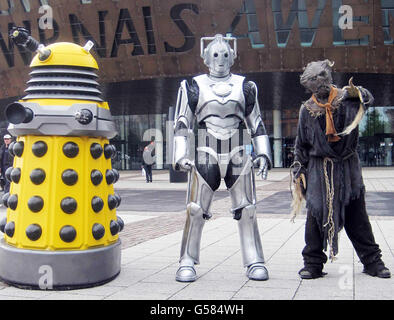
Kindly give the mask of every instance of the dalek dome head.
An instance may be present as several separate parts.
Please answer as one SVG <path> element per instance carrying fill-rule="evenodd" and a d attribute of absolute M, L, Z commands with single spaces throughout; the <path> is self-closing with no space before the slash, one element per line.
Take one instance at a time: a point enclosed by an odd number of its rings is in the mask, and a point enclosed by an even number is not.
<path fill-rule="evenodd" d="M 89 40 L 84 47 L 73 43 L 65 42 L 61 42 L 52 44 L 45 47 L 46 51 L 50 52 L 49 55 L 43 57 L 39 52 L 33 59 L 30 65 L 33 69 L 34 67 L 49 66 L 61 66 L 82 67 L 94 69 L 98 70 L 98 65 L 90 50 L 94 44 Z"/>
<path fill-rule="evenodd" d="M 30 73 L 31 79 L 27 82 L 28 86 L 24 91 L 28 94 L 21 100 L 52 99 L 58 99 L 77 100 L 103 102 L 102 96 L 97 79 L 98 66 L 97 62 L 90 51 L 93 46 L 93 41 L 88 41 L 84 47 L 78 45 L 73 43 L 65 42 L 56 43 L 46 46 L 41 45 L 37 46 L 36 54 L 33 59 L 30 65 L 32 70 Z"/>
<path fill-rule="evenodd" d="M 10 31 L 10 38 L 18 45 L 23 46 L 32 52 L 37 52 L 30 65 L 31 69 L 30 78 L 27 82 L 26 95 L 19 100 L 7 106 L 5 110 L 6 119 L 10 122 L 8 131 L 15 136 L 32 135 L 89 136 L 112 138 L 117 134 L 108 103 L 104 101 L 98 80 L 98 65 L 96 60 L 90 52 L 94 44 L 90 40 L 83 46 L 67 42 L 60 42 L 45 46 L 30 36 L 29 31 L 21 27 L 16 27 Z"/>

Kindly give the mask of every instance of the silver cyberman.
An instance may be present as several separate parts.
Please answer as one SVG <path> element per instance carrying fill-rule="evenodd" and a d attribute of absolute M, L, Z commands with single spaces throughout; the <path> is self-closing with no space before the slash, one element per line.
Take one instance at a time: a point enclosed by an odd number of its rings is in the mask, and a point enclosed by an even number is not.
<path fill-rule="evenodd" d="M 254 163 L 259 165 L 259 172 L 265 180 L 272 164 L 269 140 L 261 116 L 257 96 L 257 88 L 254 82 L 246 82 L 244 77 L 229 73 L 236 57 L 236 39 L 219 35 L 201 38 L 201 56 L 210 73 L 194 77 L 191 85 L 186 80 L 182 81 L 179 89 L 175 116 L 173 165 L 175 170 L 189 171 L 189 181 L 187 196 L 187 216 L 181 248 L 180 265 L 176 275 L 176 280 L 182 282 L 191 282 L 196 280 L 197 276 L 194 265 L 199 263 L 201 235 L 204 224 L 211 216 L 209 212 L 214 193 L 218 189 L 223 177 L 231 197 L 233 218 L 238 220 L 239 231 L 244 265 L 247 269 L 246 274 L 251 280 L 268 280 L 268 272 L 264 265 L 264 259 L 256 216 L 256 204 L 253 162 L 245 147 L 252 141 L 256 157 Z M 198 133 L 198 147 L 192 150 L 195 154 L 192 161 L 189 148 L 194 142 L 190 134 L 195 128 L 196 122 Z M 210 41 L 206 48 L 204 48 L 205 41 Z M 229 45 L 233 41 L 233 48 Z"/>

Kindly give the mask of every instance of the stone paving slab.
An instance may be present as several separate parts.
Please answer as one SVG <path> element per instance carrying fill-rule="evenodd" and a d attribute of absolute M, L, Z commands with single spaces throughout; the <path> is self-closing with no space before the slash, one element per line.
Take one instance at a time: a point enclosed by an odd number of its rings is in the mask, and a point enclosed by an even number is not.
<path fill-rule="evenodd" d="M 301 252 L 304 246 L 304 233 L 305 215 L 301 214 L 294 223 L 289 222 L 289 214 L 258 214 L 258 221 L 266 263 L 270 276 L 268 281 L 251 281 L 246 277 L 240 250 L 237 223 L 229 213 L 230 203 L 228 197 L 216 199 L 212 206 L 213 216 L 204 227 L 201 246 L 201 264 L 196 267 L 199 278 L 193 283 L 179 283 L 175 281 L 185 216 L 184 212 L 118 211 L 119 216 L 124 217 L 126 225 L 121 235 L 122 243 L 122 268 L 118 277 L 107 284 L 94 288 L 57 292 L 24 290 L 12 287 L 0 282 L 0 300 L 170 300 L 295 300 L 373 300 L 377 299 L 392 300 L 394 296 L 394 279 L 377 279 L 362 273 L 362 267 L 345 232 L 341 232 L 340 238 L 338 260 L 332 263 L 328 262 L 324 267 L 328 275 L 323 278 L 312 280 L 301 280 L 297 273 L 302 266 Z M 370 216 L 376 240 L 382 250 L 383 258 L 387 266 L 394 272 L 394 217 L 386 216 Z M 288 184 L 288 170 L 271 173 L 271 181 L 259 183 L 257 193 L 258 199 L 263 199 L 287 190 Z M 393 170 L 366 170 L 364 176 L 372 192 L 394 192 L 394 187 L 390 186 L 394 179 Z M 124 184 L 133 184 L 136 179 L 143 181 L 141 177 L 125 173 Z M 168 176 L 164 173 L 156 176 L 157 183 L 164 185 Z M 381 183 L 380 179 L 390 179 L 384 186 L 386 191 L 379 190 Z M 4 216 L 5 210 L 1 207 L 0 214 Z M 147 184 L 154 191 L 156 186 Z M 384 198 L 386 194 L 379 194 Z"/>
<path fill-rule="evenodd" d="M 292 199 L 291 195 L 289 191 L 280 191 L 261 199 L 257 204 L 257 214 L 289 214 L 289 209 L 291 205 Z M 394 192 L 377 192 L 371 191 L 366 193 L 365 200 L 366 198 L 366 205 L 367 211 L 369 215 L 376 215 L 389 216 L 394 214 L 393 210 Z M 303 209 L 303 212 L 306 212 L 306 209 Z"/>
<path fill-rule="evenodd" d="M 296 273 L 302 265 L 301 251 L 303 247 L 303 234 L 304 218 L 297 218 L 295 225 L 283 218 L 258 218 L 267 267 L 270 274 L 270 280 L 261 282 L 248 280 L 243 267 L 237 235 L 237 228 L 230 217 L 221 217 L 206 223 L 211 227 L 204 230 L 201 251 L 201 264 L 196 267 L 200 279 L 193 283 L 179 283 L 175 281 L 175 275 L 178 265 L 179 240 L 182 235 L 181 231 L 144 242 L 123 250 L 121 273 L 116 279 L 100 287 L 62 292 L 36 291 L 24 290 L 3 285 L 0 291 L 0 299 L 73 299 L 78 300 L 89 299 L 174 300 L 217 300 L 227 300 L 272 299 L 277 300 L 302 299 L 391 299 L 394 295 L 394 279 L 381 279 L 373 278 L 361 273 L 362 267 L 358 261 L 345 234 L 341 234 L 339 259 L 335 263 L 326 263 L 325 270 L 329 274 L 324 278 L 312 280 L 301 280 Z M 394 225 L 394 220 L 377 221 L 371 218 L 373 229 L 377 239 L 383 250 L 383 257 L 387 265 L 394 270 L 394 257 L 392 253 Z M 162 254 L 157 256 L 158 251 Z"/>

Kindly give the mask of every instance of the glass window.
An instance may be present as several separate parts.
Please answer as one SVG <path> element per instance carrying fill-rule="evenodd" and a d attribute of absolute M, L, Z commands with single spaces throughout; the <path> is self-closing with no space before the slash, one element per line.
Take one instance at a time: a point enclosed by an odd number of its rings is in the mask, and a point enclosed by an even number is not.
<path fill-rule="evenodd" d="M 274 12 L 281 11 L 281 1 L 273 0 L 271 2 L 272 7 L 272 11 Z"/>
<path fill-rule="evenodd" d="M 308 14 L 306 10 L 306 1 L 302 0 L 298 1 L 293 1 L 289 14 L 286 21 L 280 6 L 281 1 L 272 1 L 272 8 L 274 20 L 274 26 L 276 34 L 278 47 L 286 47 L 290 35 L 296 21 L 297 20 L 299 26 L 300 32 L 301 46 L 308 47 L 312 45 L 322 14 L 326 4 L 324 0 L 318 2 L 318 6 L 314 14 L 311 25 L 309 23 Z"/>
<path fill-rule="evenodd" d="M 258 18 L 256 14 L 256 10 L 254 0 L 245 0 L 242 7 L 241 11 L 235 16 L 230 27 L 226 33 L 229 36 L 233 36 L 239 39 L 249 38 L 250 41 L 253 48 L 258 48 L 256 49 L 262 48 L 265 46 L 261 39 L 260 31 L 259 27 Z M 234 32 L 243 15 L 247 15 L 246 16 L 248 27 L 248 33 L 241 35 L 234 34 Z"/>
<path fill-rule="evenodd" d="M 118 169 L 127 170 L 132 170 L 139 169 L 142 164 L 142 154 L 144 147 L 152 141 L 155 141 L 155 155 L 157 158 L 154 168 L 161 169 L 168 168 L 168 162 L 166 158 L 166 131 L 168 114 L 145 114 L 143 115 L 124 115 L 114 117 L 116 127 L 118 134 L 111 142 L 116 146 L 118 153 L 113 162 L 113 166 Z"/>
<path fill-rule="evenodd" d="M 381 7 L 384 8 L 394 8 L 394 1 L 392 0 L 381 0 Z"/>
<path fill-rule="evenodd" d="M 394 38 L 391 34 L 390 25 L 390 17 L 394 17 L 394 1 L 391 1 L 390 6 L 387 2 L 384 6 L 382 2 L 382 24 L 384 36 L 384 42 L 387 46 L 394 43 L 393 37 Z"/>
<path fill-rule="evenodd" d="M 394 106 L 388 107 L 375 107 L 368 109 L 368 110 L 359 126 L 360 139 L 359 150 L 358 150 L 360 159 L 363 166 L 393 166 L 393 144 L 394 138 L 392 133 L 392 129 L 394 125 Z"/>

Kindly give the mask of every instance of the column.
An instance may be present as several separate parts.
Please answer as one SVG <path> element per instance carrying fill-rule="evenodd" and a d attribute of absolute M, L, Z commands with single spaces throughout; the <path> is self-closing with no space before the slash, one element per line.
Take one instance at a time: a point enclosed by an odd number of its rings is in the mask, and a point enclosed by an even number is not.
<path fill-rule="evenodd" d="M 282 136 L 281 113 L 281 109 L 283 105 L 283 94 L 286 90 L 285 85 L 285 73 L 281 72 L 273 72 L 272 75 L 273 89 L 272 96 L 273 118 L 273 140 L 274 138 L 273 147 L 273 155 L 274 167 L 283 167 L 282 154 Z"/>
<path fill-rule="evenodd" d="M 392 155 L 393 143 L 392 138 L 385 138 L 385 166 L 392 166 Z M 392 134 L 392 124 L 394 121 L 394 109 L 385 108 L 385 112 L 387 117 L 387 121 L 384 121 L 384 133 Z"/>
<path fill-rule="evenodd" d="M 155 127 L 156 131 L 155 140 L 155 145 L 156 165 L 156 169 L 163 169 L 163 133 L 162 114 L 156 114 L 155 117 Z"/>
<path fill-rule="evenodd" d="M 124 142 L 127 138 L 127 131 L 125 118 L 126 117 L 122 116 L 120 117 L 119 118 L 120 122 L 119 131 L 120 140 Z M 119 166 L 121 170 L 127 169 L 124 159 L 125 159 L 125 155 L 127 151 L 125 145 L 122 143 L 120 146 L 121 157 L 120 161 Z M 118 159 L 118 158 L 116 155 L 116 159 Z"/>
<path fill-rule="evenodd" d="M 274 140 L 273 144 L 274 162 L 274 167 L 283 167 L 282 154 L 282 131 L 281 114 L 281 110 L 277 109 L 273 109 L 273 134 Z"/>

